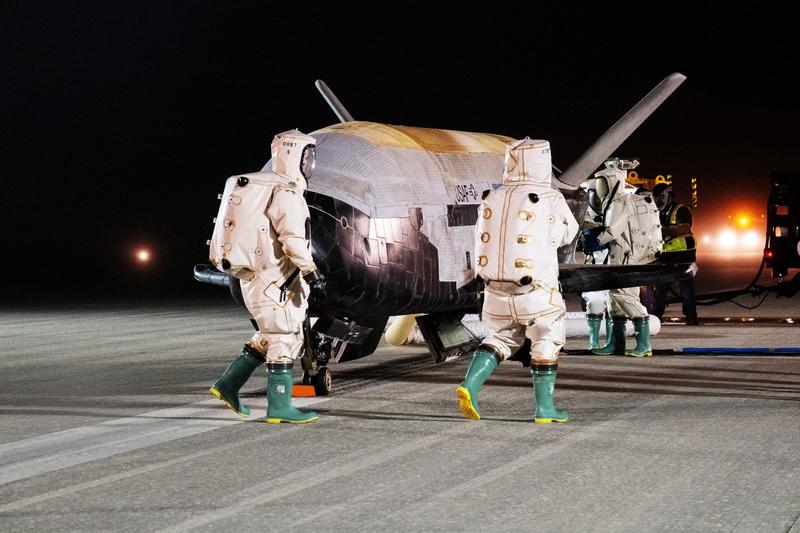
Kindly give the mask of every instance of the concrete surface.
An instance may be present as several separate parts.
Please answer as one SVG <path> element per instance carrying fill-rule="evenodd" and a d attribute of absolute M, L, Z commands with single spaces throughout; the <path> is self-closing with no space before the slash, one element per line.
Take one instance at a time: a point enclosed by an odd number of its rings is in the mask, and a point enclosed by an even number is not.
<path fill-rule="evenodd" d="M 374 356 L 333 367 L 336 390 L 331 397 L 302 400 L 323 415 L 319 421 L 305 426 L 274 426 L 235 416 L 206 391 L 251 331 L 244 315 L 225 301 L 0 310 L 0 530 L 5 531 L 653 531 L 800 531 L 800 357 L 656 357 L 645 359 L 567 356 L 561 359 L 556 403 L 573 415 L 569 424 L 546 426 L 532 424 L 532 392 L 528 370 L 515 363 L 503 363 L 480 394 L 484 421 L 462 420 L 454 401 L 454 390 L 466 370 L 466 359 L 434 367 L 424 347 L 381 348 Z M 658 340 L 659 345 L 798 345 L 797 325 L 668 326 Z M 263 417 L 262 372 L 246 385 L 246 402 Z M 567 348 L 581 348 L 583 339 L 571 339 Z"/>

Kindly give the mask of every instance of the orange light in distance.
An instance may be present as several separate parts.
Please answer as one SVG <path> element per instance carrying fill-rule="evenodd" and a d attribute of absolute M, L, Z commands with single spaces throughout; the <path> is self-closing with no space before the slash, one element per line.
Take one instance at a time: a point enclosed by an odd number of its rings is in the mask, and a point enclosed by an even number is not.
<path fill-rule="evenodd" d="M 747 227 L 749 225 L 750 221 L 749 217 L 745 215 L 742 215 L 738 217 L 738 224 L 743 227 Z"/>

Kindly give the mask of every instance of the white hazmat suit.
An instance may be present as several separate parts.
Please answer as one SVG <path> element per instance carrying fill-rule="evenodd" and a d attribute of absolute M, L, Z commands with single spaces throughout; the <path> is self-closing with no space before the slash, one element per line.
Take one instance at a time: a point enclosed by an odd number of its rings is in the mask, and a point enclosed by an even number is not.
<path fill-rule="evenodd" d="M 554 407 L 553 398 L 557 372 L 557 358 L 565 340 L 565 307 L 558 281 L 558 247 L 571 243 L 578 229 L 578 225 L 562 194 L 551 186 L 551 155 L 548 141 L 526 139 L 507 144 L 503 184 L 499 189 L 485 192 L 476 227 L 476 273 L 486 284 L 482 314 L 482 319 L 489 333 L 476 350 L 465 377 L 456 391 L 459 408 L 466 418 L 479 420 L 478 391 L 498 364 L 516 352 L 527 337 L 531 340 L 531 372 L 534 389 L 536 423 L 568 422 L 569 414 Z"/>
<path fill-rule="evenodd" d="M 239 390 L 262 363 L 267 362 L 267 416 L 265 421 L 269 423 L 306 423 L 319 418 L 315 412 L 297 410 L 291 404 L 293 377 L 292 365 L 303 345 L 303 326 L 308 306 L 309 282 L 319 291 L 324 290 L 324 279 L 314 263 L 309 246 L 309 211 L 304 195 L 315 160 L 315 139 L 296 130 L 291 130 L 275 136 L 271 146 L 271 172 L 261 172 L 230 177 L 227 181 L 210 246 L 210 260 L 217 268 L 239 279 L 244 302 L 259 329 L 211 388 L 211 393 L 240 415 L 248 417 L 250 410 L 240 402 Z"/>
<path fill-rule="evenodd" d="M 660 254 L 663 244 L 658 210 L 651 198 L 628 193 L 624 190 L 627 172 L 615 165 L 607 165 L 607 168 L 595 174 L 597 195 L 602 199 L 602 210 L 605 229 L 597 236 L 597 242 L 608 245 L 608 263 L 612 265 L 633 265 L 650 263 Z M 614 354 L 641 357 L 653 355 L 650 344 L 649 317 L 647 310 L 640 302 L 639 287 L 627 287 L 609 290 L 608 307 L 611 323 L 610 334 L 604 347 L 592 350 L 595 354 L 604 355 Z M 632 320 L 637 344 L 633 350 L 625 350 L 625 326 L 628 318 Z"/>
<path fill-rule="evenodd" d="M 304 278 L 313 277 L 318 270 L 312 259 L 307 232 L 309 210 L 304 195 L 307 184 L 303 166 L 310 166 L 316 139 L 295 130 L 276 135 L 271 146 L 271 171 L 240 175 L 228 179 L 211 245 L 211 261 L 217 268 L 240 279 L 243 299 L 259 329 L 248 344 L 264 355 L 269 362 L 290 361 L 297 357 L 303 342 L 302 327 L 308 305 L 309 288 Z M 298 268 L 301 275 L 293 275 Z"/>
<path fill-rule="evenodd" d="M 528 336 L 532 342 L 531 356 L 534 361 L 555 361 L 564 342 L 564 325 L 565 307 L 558 283 L 558 247 L 570 243 L 579 227 L 562 194 L 551 186 L 551 164 L 550 147 L 547 141 L 525 139 L 508 145 L 502 187 L 488 193 L 481 206 L 476 231 L 476 274 L 486 282 L 482 319 L 491 333 L 482 344 L 493 348 L 504 360 L 512 355 Z"/>
<path fill-rule="evenodd" d="M 661 247 L 660 226 L 643 230 L 637 222 L 634 202 L 638 198 L 624 191 L 627 171 L 616 168 L 607 168 L 595 174 L 597 181 L 597 191 L 603 202 L 606 227 L 597 239 L 600 244 L 608 244 L 608 264 L 615 265 L 632 264 L 630 265 L 651 263 L 653 259 L 648 253 L 652 246 Z M 608 308 L 611 315 L 633 317 L 648 316 L 647 309 L 640 303 L 638 286 L 609 290 Z M 653 225 L 658 226 L 657 209 L 651 201 Z M 651 245 L 651 240 L 657 236 L 657 242 Z"/>

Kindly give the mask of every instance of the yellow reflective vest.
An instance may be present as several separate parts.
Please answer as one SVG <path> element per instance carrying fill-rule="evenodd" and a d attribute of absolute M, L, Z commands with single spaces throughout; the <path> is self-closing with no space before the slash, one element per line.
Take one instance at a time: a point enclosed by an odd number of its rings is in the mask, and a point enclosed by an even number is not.
<path fill-rule="evenodd" d="M 663 253 L 679 252 L 684 251 L 692 251 L 696 249 L 696 241 L 691 231 L 679 236 L 664 236 L 665 242 L 663 248 Z M 662 218 L 662 226 L 667 227 L 677 225 L 677 213 L 681 207 L 686 207 L 681 204 L 673 203 Z"/>

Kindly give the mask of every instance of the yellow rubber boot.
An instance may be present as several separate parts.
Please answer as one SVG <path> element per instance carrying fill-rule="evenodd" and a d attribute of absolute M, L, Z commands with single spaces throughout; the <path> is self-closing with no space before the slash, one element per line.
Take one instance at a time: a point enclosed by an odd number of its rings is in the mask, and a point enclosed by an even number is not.
<path fill-rule="evenodd" d="M 588 337 L 589 350 L 592 350 L 601 348 L 599 336 L 601 323 L 603 318 L 603 314 L 587 314 L 587 319 L 589 332 Z"/>
<path fill-rule="evenodd" d="M 226 406 L 241 416 L 246 417 L 250 415 L 250 409 L 239 400 L 239 392 L 252 374 L 264 361 L 263 356 L 247 345 L 245 345 L 239 355 L 232 361 L 218 380 L 209 390 L 216 397 L 224 402 Z"/>
<path fill-rule="evenodd" d="M 536 403 L 535 410 L 535 423 L 540 424 L 547 424 L 555 422 L 562 423 L 569 421 L 569 415 L 567 411 L 557 410 L 554 406 L 553 397 L 557 374 L 557 363 L 548 364 L 532 363 L 532 379 L 534 386 L 534 394 Z"/>
<path fill-rule="evenodd" d="M 636 340 L 636 345 L 634 349 L 626 351 L 624 355 L 635 357 L 645 357 L 652 356 L 652 349 L 650 341 L 649 326 L 649 316 L 644 317 L 637 317 L 632 319 L 634 327 L 634 332 Z"/>
<path fill-rule="evenodd" d="M 291 403 L 293 379 L 292 366 L 291 362 L 285 363 L 268 363 L 267 396 L 267 416 L 265 420 L 268 423 L 293 423 L 298 424 L 310 422 L 318 418 L 318 413 L 311 411 L 301 411 L 293 407 Z"/>
<path fill-rule="evenodd" d="M 591 351 L 597 355 L 625 355 L 625 328 L 627 317 L 623 316 L 613 316 L 607 318 L 611 323 L 610 335 L 607 339 L 606 346 Z"/>
<path fill-rule="evenodd" d="M 479 390 L 486 380 L 498 366 L 500 359 L 495 353 L 494 349 L 480 346 L 475 352 L 464 380 L 456 391 L 456 396 L 459 403 L 459 408 L 465 417 L 474 420 L 480 420 L 480 413 L 477 400 Z"/>

